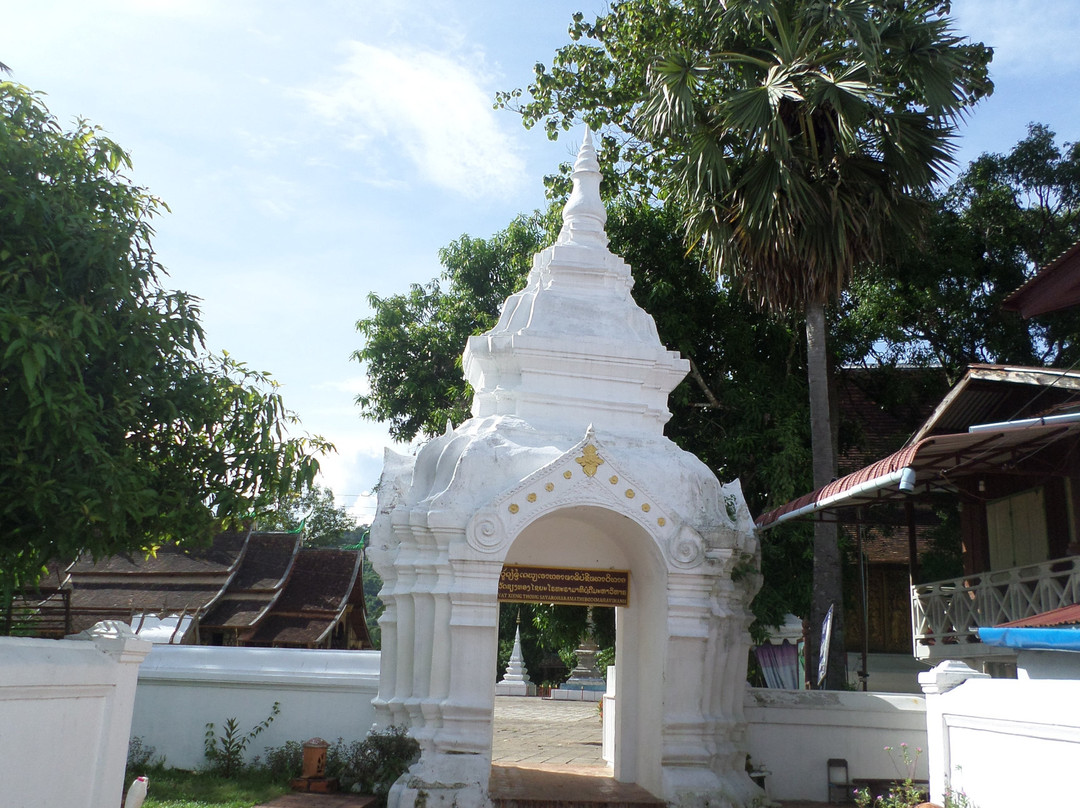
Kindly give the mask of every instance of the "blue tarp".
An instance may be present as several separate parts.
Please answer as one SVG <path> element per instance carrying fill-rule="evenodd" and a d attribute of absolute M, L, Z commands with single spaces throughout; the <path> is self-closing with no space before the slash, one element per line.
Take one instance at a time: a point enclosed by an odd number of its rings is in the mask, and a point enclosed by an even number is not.
<path fill-rule="evenodd" d="M 1056 628 L 1024 628 L 1015 627 L 1011 628 L 977 628 L 980 641 L 989 645 L 1032 650 L 1080 651 L 1080 627 Z"/>

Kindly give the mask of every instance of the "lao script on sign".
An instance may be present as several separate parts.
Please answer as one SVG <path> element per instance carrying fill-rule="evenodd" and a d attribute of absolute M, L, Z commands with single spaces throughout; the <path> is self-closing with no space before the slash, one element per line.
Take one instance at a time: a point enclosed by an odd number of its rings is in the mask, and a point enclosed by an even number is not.
<path fill-rule="evenodd" d="M 615 570 L 541 567 L 505 565 L 501 573 L 498 589 L 498 600 L 505 602 L 522 602 L 596 606 L 628 606 L 630 571 Z"/>

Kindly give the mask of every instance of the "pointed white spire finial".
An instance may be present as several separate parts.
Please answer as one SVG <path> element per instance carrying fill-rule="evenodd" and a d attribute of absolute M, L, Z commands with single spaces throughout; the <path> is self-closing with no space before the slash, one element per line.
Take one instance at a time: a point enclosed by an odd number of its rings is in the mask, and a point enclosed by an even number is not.
<path fill-rule="evenodd" d="M 573 189 L 563 212 L 563 226 L 557 242 L 604 247 L 609 243 L 605 230 L 606 212 L 600 196 L 599 188 L 602 177 L 590 130 L 586 129 L 584 139 L 576 160 L 572 174 Z"/>

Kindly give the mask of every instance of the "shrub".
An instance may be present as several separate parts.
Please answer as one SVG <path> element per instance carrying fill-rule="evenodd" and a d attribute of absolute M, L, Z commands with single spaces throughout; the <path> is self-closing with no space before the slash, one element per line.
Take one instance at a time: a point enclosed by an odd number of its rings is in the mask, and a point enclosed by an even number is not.
<path fill-rule="evenodd" d="M 253 740 L 271 724 L 280 711 L 280 702 L 274 702 L 269 716 L 246 733 L 241 733 L 235 717 L 227 719 L 220 737 L 215 730 L 215 725 L 211 722 L 206 724 L 204 739 L 204 752 L 212 771 L 226 778 L 233 776 L 244 769 L 246 749 Z"/>
<path fill-rule="evenodd" d="M 403 727 L 393 726 L 384 730 L 371 732 L 363 741 L 355 741 L 346 745 L 340 740 L 328 751 L 328 773 L 332 763 L 335 768 L 340 767 L 338 776 L 346 783 L 356 784 L 361 792 L 371 794 L 380 798 L 380 804 L 385 805 L 388 792 L 393 783 L 419 758 L 420 750 L 418 742 L 407 734 Z"/>
<path fill-rule="evenodd" d="M 132 736 L 129 741 L 126 767 L 128 772 L 132 772 L 150 767 L 153 763 L 156 751 L 155 747 L 146 744 L 140 736 Z"/>
<path fill-rule="evenodd" d="M 299 776 L 302 772 L 303 748 L 302 743 L 295 741 L 287 741 L 282 747 L 265 747 L 265 768 L 277 779 L 289 779 Z"/>

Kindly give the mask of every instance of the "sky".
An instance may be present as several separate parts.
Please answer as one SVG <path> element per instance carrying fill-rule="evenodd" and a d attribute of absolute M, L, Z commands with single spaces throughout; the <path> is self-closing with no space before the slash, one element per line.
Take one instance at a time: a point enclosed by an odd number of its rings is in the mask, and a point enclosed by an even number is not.
<path fill-rule="evenodd" d="M 388 296 L 439 276 L 438 250 L 464 234 L 485 238 L 504 228 L 516 215 L 544 206 L 543 177 L 575 154 L 583 130 L 575 129 L 550 143 L 541 129 L 526 130 L 514 113 L 493 109 L 494 94 L 529 84 L 535 62 L 550 64 L 576 10 L 592 18 L 606 9 L 599 0 L 172 0 L 0 0 L 0 60 L 13 70 L 12 79 L 46 94 L 45 103 L 63 125 L 80 116 L 99 126 L 133 156 L 131 178 L 170 206 L 156 224 L 155 250 L 169 273 L 164 284 L 199 297 L 208 346 L 273 375 L 306 431 L 334 442 L 337 452 L 322 459 L 322 483 L 363 522 L 370 520 L 385 447 L 392 445 L 386 426 L 361 419 L 354 398 L 368 388 L 363 368 L 349 357 L 361 345 L 354 323 L 369 314 L 368 295 Z M 959 165 L 987 152 L 1006 152 L 1025 135 L 1028 122 L 1046 123 L 1066 142 L 1080 140 L 1080 17 L 1074 0 L 953 0 L 953 18 L 958 32 L 993 47 L 995 92 L 974 110 L 960 129 Z"/>

